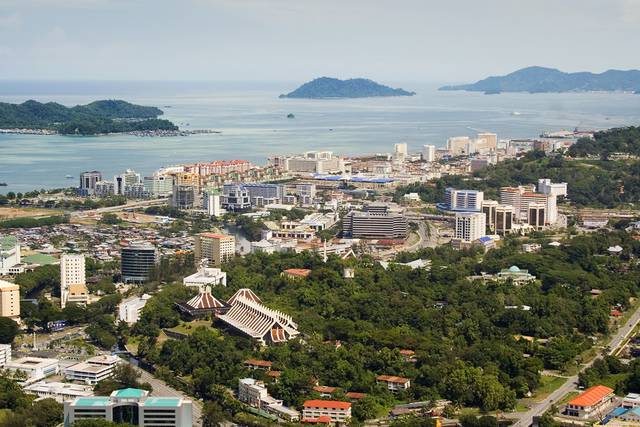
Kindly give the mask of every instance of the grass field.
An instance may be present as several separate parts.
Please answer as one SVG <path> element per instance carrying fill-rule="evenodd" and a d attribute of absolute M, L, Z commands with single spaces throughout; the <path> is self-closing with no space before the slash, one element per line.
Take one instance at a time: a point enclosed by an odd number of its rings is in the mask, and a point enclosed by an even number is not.
<path fill-rule="evenodd" d="M 521 412 L 528 410 L 530 406 L 541 401 L 562 385 L 566 380 L 566 378 L 556 376 L 544 375 L 541 378 L 541 384 L 531 397 L 521 399 L 517 402 L 516 411 Z"/>
<path fill-rule="evenodd" d="M 48 209 L 40 208 L 26 208 L 4 207 L 0 207 L 0 221 L 10 219 L 31 217 L 34 218 L 51 216 L 56 215 L 63 213 L 61 210 Z"/>
<path fill-rule="evenodd" d="M 211 324 L 212 324 L 210 320 L 195 320 L 190 322 L 183 322 L 179 325 L 175 327 L 169 329 L 172 331 L 184 334 L 189 335 L 199 326 L 203 326 L 211 329 Z"/>

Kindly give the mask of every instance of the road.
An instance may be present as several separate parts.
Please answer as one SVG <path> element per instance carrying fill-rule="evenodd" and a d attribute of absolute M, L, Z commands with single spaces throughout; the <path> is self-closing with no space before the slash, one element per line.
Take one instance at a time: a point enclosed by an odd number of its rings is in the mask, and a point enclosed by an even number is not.
<path fill-rule="evenodd" d="M 151 395 L 159 397 L 178 397 L 191 400 L 193 403 L 193 417 L 194 421 L 193 426 L 202 427 L 202 403 L 198 400 L 193 399 L 182 392 L 171 387 L 161 380 L 155 377 L 148 372 L 140 368 L 134 366 L 135 369 L 141 374 L 140 381 L 150 383 L 153 389 Z"/>
<path fill-rule="evenodd" d="M 124 205 L 113 206 L 109 207 L 98 208 L 93 210 L 77 211 L 72 211 L 70 215 L 83 217 L 101 213 L 120 211 L 125 209 L 145 207 L 157 205 L 162 205 L 167 204 L 169 198 L 161 198 L 157 199 L 130 202 Z"/>
<path fill-rule="evenodd" d="M 541 416 L 551 407 L 554 402 L 557 402 L 564 396 L 575 389 L 578 379 L 578 374 L 570 377 L 557 389 L 542 401 L 532 406 L 530 410 L 523 414 L 520 414 L 520 419 L 513 424 L 513 427 L 529 427 L 532 423 L 534 417 Z M 610 350 L 608 354 L 614 354 L 618 348 L 629 336 L 635 327 L 640 321 L 640 305 L 635 310 L 635 311 L 625 324 L 621 326 L 611 338 L 608 345 Z M 602 355 L 599 355 L 583 366 L 579 371 L 583 371 L 592 365 L 598 359 L 602 358 Z"/>

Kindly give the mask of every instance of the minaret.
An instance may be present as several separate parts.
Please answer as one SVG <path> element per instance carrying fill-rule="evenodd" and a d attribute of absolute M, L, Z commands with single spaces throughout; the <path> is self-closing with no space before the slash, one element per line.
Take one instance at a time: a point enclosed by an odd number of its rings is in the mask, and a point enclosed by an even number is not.
<path fill-rule="evenodd" d="M 323 249 L 323 262 L 326 263 L 328 259 L 327 254 L 326 238 L 325 240 L 324 238 Z"/>

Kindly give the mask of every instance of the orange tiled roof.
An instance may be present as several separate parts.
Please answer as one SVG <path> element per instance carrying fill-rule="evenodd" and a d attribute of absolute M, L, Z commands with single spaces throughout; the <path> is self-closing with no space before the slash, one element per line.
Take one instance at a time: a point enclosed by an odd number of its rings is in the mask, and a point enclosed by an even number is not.
<path fill-rule="evenodd" d="M 346 394 L 345 392 L 345 397 L 349 398 L 350 399 L 361 399 L 365 397 L 366 397 L 366 395 L 365 393 L 353 392 L 347 392 Z"/>
<path fill-rule="evenodd" d="M 278 378 L 281 376 L 281 371 L 277 371 L 274 370 L 267 372 L 267 376 L 271 377 Z"/>
<path fill-rule="evenodd" d="M 397 376 L 381 375 L 377 377 L 378 382 L 379 381 L 394 383 L 397 383 L 404 384 L 410 381 L 408 378 L 401 377 Z"/>
<path fill-rule="evenodd" d="M 336 390 L 336 388 L 335 387 L 325 386 L 317 386 L 313 387 L 313 390 L 318 392 L 321 393 L 326 393 L 331 394 L 335 392 Z"/>
<path fill-rule="evenodd" d="M 589 388 L 584 392 L 575 398 L 568 402 L 569 405 L 585 407 L 592 406 L 598 403 L 604 398 L 614 392 L 614 390 L 608 387 L 602 385 L 598 385 Z"/>
<path fill-rule="evenodd" d="M 267 367 L 271 367 L 272 366 L 272 362 L 263 360 L 249 359 L 245 361 L 245 364 L 255 366 Z"/>
<path fill-rule="evenodd" d="M 327 408 L 336 409 L 347 409 L 351 407 L 351 403 L 347 402 L 340 401 L 318 400 L 309 400 L 304 402 L 303 406 L 306 408 L 309 407 Z"/>
<path fill-rule="evenodd" d="M 292 268 L 284 270 L 285 273 L 292 276 L 303 277 L 307 277 L 311 272 L 312 271 L 308 269 Z"/>

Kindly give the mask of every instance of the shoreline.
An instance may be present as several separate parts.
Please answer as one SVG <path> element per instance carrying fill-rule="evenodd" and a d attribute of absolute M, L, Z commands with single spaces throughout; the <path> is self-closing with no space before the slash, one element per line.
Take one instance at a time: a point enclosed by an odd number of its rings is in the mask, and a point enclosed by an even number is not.
<path fill-rule="evenodd" d="M 222 134 L 222 131 L 207 129 L 183 130 L 151 130 L 139 131 L 119 132 L 107 133 L 85 134 L 64 134 L 54 130 L 46 129 L 16 128 L 0 128 L 0 135 L 27 135 L 50 136 L 56 135 L 61 136 L 82 136 L 86 137 L 99 136 L 129 135 L 143 137 L 167 137 L 184 136 L 206 134 Z"/>

